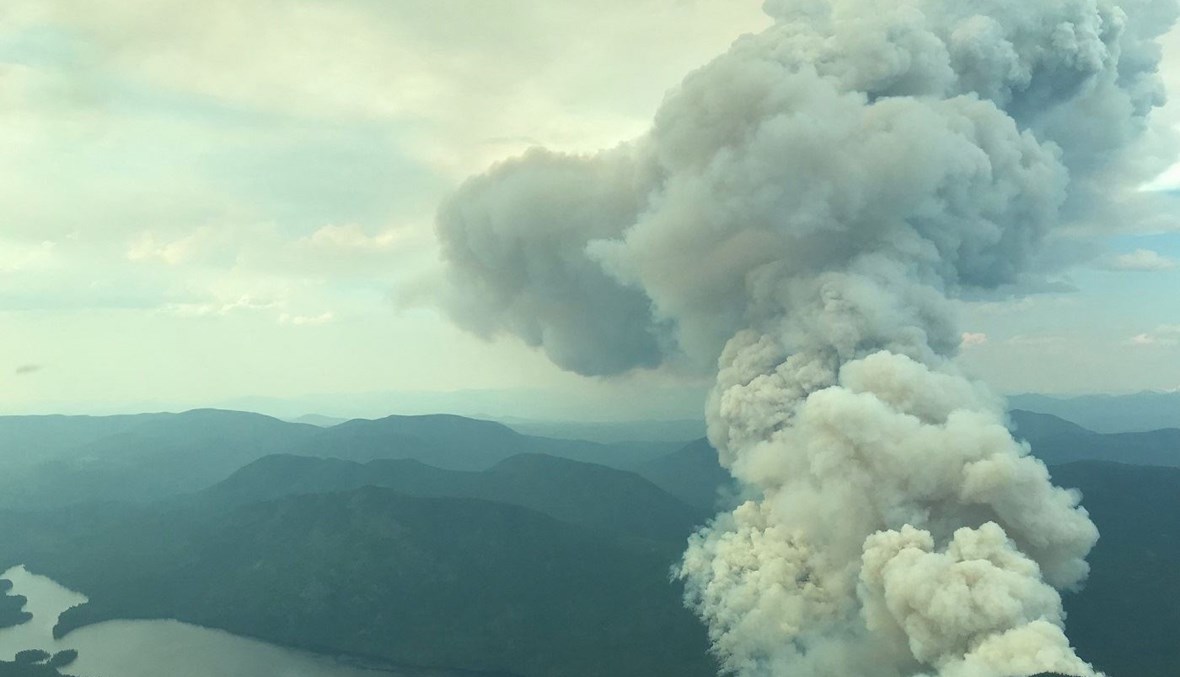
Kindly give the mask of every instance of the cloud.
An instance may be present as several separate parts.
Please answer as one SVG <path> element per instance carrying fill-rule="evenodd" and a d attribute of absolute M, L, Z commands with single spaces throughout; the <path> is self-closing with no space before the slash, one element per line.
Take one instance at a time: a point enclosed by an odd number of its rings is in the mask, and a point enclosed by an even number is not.
<path fill-rule="evenodd" d="M 1174 165 L 1154 179 L 1143 186 L 1142 190 L 1146 192 L 1172 192 L 1180 190 L 1180 165 Z"/>
<path fill-rule="evenodd" d="M 1128 341 L 1129 345 L 1144 347 L 1167 347 L 1180 346 L 1180 325 L 1162 325 L 1153 330 L 1133 336 Z"/>
<path fill-rule="evenodd" d="M 334 313 L 328 311 L 317 315 L 293 315 L 284 313 L 279 316 L 279 323 L 295 326 L 316 326 L 326 324 L 332 322 L 335 318 Z"/>
<path fill-rule="evenodd" d="M 989 339 L 988 335 L 986 333 L 978 332 L 964 332 L 961 336 L 961 347 L 966 348 L 975 347 L 984 345 L 988 343 Z"/>
<path fill-rule="evenodd" d="M 1065 337 L 1057 335 L 1037 335 L 1017 334 L 1005 340 L 1006 345 L 1019 346 L 1038 347 L 1060 345 L 1066 341 Z"/>
<path fill-rule="evenodd" d="M 15 375 L 20 376 L 32 374 L 41 371 L 44 367 L 44 365 L 36 364 L 23 364 L 16 367 L 14 371 Z"/>
<path fill-rule="evenodd" d="M 1115 271 L 1138 272 L 1154 272 L 1172 270 L 1177 267 L 1177 262 L 1152 250 L 1146 249 L 1138 249 L 1133 252 L 1115 256 L 1105 261 L 1102 267 L 1108 270 Z"/>
<path fill-rule="evenodd" d="M 355 224 L 337 225 L 333 224 L 322 227 L 307 237 L 300 240 L 300 244 L 317 249 L 342 251 L 353 250 L 374 250 L 378 251 L 391 249 L 406 238 L 405 230 L 388 229 L 371 236 L 361 227 Z"/>
<path fill-rule="evenodd" d="M 518 152 L 535 142 L 588 150 L 636 132 L 668 86 L 703 55 L 721 48 L 741 32 L 766 24 L 755 3 L 734 3 L 729 0 L 612 0 L 592 5 L 569 1 L 542 3 L 521 0 L 455 5 L 426 0 L 386 3 L 346 0 L 328 3 L 278 0 L 209 0 L 197 6 L 177 0 L 102 0 L 82 7 L 53 2 L 40 18 L 82 37 L 96 68 L 117 73 L 140 85 L 188 94 L 235 108 L 317 122 L 393 123 L 408 131 L 405 148 L 423 162 L 457 177 L 482 168 L 505 152 Z M 669 14 L 676 16 L 678 31 L 662 30 Z M 13 0 L 19 5 L 34 5 L 42 0 Z M 190 21 L 174 21 L 182 11 Z"/>
<path fill-rule="evenodd" d="M 0 239 L 0 273 L 24 273 L 49 269 L 57 262 L 56 251 L 57 246 L 55 242 L 47 240 L 33 243 Z"/>
<path fill-rule="evenodd" d="M 278 304 L 275 300 L 261 299 L 245 295 L 232 300 L 197 303 L 179 303 L 167 304 L 162 308 L 165 313 L 188 318 L 221 317 L 234 313 L 243 312 L 253 312 L 274 309 Z"/>
<path fill-rule="evenodd" d="M 437 227 L 448 275 L 438 301 L 460 326 L 484 335 L 514 334 L 565 369 L 597 377 L 683 362 L 720 369 L 707 406 L 709 440 L 750 499 L 691 536 L 680 570 L 688 602 L 706 623 L 722 671 L 739 675 L 1029 674 L 1049 670 L 1090 677 L 1097 673 L 1073 654 L 1063 631 L 1059 590 L 1082 583 L 1097 533 L 1075 494 L 1053 486 L 1045 466 L 1009 435 L 1002 402 L 959 372 L 952 358 L 960 347 L 985 337 L 957 330 L 948 296 L 1027 287 L 1047 272 L 1041 246 L 1052 232 L 1122 208 L 1126 185 L 1138 185 L 1144 173 L 1137 151 L 1159 94 L 1157 39 L 1175 17 L 1176 3 L 1150 0 L 1125 9 L 1113 3 L 981 3 L 770 0 L 763 5 L 777 22 L 694 71 L 665 99 L 646 134 L 592 154 L 533 149 L 467 181 L 440 209 Z"/>
<path fill-rule="evenodd" d="M 126 252 L 126 258 L 132 262 L 157 261 L 174 266 L 189 262 L 213 244 L 214 235 L 209 227 L 202 227 L 175 240 L 161 240 L 157 233 L 150 231 L 143 232 L 133 239 Z"/>

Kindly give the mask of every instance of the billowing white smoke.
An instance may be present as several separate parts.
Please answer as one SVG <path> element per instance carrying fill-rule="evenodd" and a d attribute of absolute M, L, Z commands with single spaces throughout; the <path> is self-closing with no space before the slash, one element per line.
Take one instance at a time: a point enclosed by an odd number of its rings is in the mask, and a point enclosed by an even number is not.
<path fill-rule="evenodd" d="M 1072 493 L 1053 487 L 1045 468 L 1005 431 L 1003 403 L 958 373 L 951 361 L 960 339 L 946 299 L 966 291 L 1026 283 L 1041 240 L 1054 226 L 1104 212 L 1104 203 L 1145 169 L 1128 151 L 1161 99 L 1156 39 L 1173 23 L 1178 8 L 1172 0 L 769 0 L 772 28 L 743 38 L 667 96 L 649 135 L 590 157 L 535 150 L 468 182 L 440 211 L 439 230 L 451 282 L 443 302 L 457 322 L 479 333 L 510 332 L 543 349 L 558 365 L 585 374 L 606 375 L 668 363 L 683 368 L 720 364 L 707 412 L 710 439 L 749 499 L 692 537 L 680 569 L 690 605 L 705 619 L 723 668 L 738 675 L 1010 677 L 1038 673 L 1095 674 L 1068 646 L 1058 590 L 1081 583 L 1097 532 Z"/>

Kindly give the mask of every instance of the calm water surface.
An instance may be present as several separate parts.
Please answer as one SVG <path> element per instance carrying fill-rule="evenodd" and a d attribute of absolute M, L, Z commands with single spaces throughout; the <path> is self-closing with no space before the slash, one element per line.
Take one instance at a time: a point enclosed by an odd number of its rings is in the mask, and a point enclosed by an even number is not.
<path fill-rule="evenodd" d="M 64 671 L 79 677 L 396 677 L 402 673 L 368 670 L 342 665 L 328 658 L 171 620 L 110 621 L 79 629 L 59 641 L 53 640 L 52 629 L 59 615 L 68 608 L 87 601 L 83 595 L 67 589 L 48 578 L 30 573 L 21 566 L 0 574 L 13 583 L 13 594 L 25 595 L 29 600 L 25 608 L 34 618 L 24 625 L 0 631 L 0 660 L 12 660 L 16 652 L 26 649 L 43 649 L 51 653 L 67 649 L 77 649 L 80 657 Z"/>

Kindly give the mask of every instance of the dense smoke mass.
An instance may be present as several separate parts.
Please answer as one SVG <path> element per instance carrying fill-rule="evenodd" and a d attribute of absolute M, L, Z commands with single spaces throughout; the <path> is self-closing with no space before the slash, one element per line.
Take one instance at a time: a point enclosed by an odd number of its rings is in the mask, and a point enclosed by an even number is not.
<path fill-rule="evenodd" d="M 707 411 L 710 439 L 745 490 L 745 501 L 693 536 L 678 572 L 726 670 L 737 675 L 1006 677 L 1049 672 L 1080 676 L 1096 674 L 1069 647 L 1058 590 L 1082 584 L 1097 532 L 1073 493 L 1052 486 L 1047 469 L 1006 432 L 1003 402 L 959 373 L 952 361 L 960 340 L 947 298 L 1034 280 L 1037 251 L 1051 230 L 1109 210 L 1106 204 L 1150 167 L 1129 151 L 1162 99 L 1157 38 L 1174 23 L 1177 3 L 1160 0 L 954 0 L 770 0 L 765 7 L 775 23 L 761 34 L 745 36 L 669 94 L 645 137 L 589 157 L 534 150 L 469 181 L 441 209 L 438 226 L 450 280 L 442 302 L 459 324 L 485 335 L 509 332 L 544 350 L 556 364 L 585 375 L 608 375 L 657 366 L 719 369 Z"/>

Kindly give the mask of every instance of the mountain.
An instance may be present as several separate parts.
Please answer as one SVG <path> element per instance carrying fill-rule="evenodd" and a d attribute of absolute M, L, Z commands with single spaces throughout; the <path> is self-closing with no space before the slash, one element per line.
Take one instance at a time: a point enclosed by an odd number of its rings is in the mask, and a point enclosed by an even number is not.
<path fill-rule="evenodd" d="M 0 417 L 0 439 L 10 446 L 0 447 L 0 459 L 7 471 L 0 479 L 0 507 L 32 509 L 89 501 L 124 500 L 147 502 L 204 489 L 263 456 L 282 453 L 363 461 L 378 459 L 415 459 L 442 468 L 474 471 L 488 469 L 507 458 L 523 453 L 544 454 L 624 468 L 668 451 L 661 443 L 607 443 L 526 436 L 498 423 L 447 415 L 419 416 L 393 416 L 376 420 L 352 420 L 327 428 L 250 413 L 219 410 L 196 410 L 183 413 L 119 417 Z"/>
<path fill-rule="evenodd" d="M 1034 453 L 1051 465 L 1082 460 L 1112 461 L 1126 464 L 1180 467 L 1180 429 L 1167 429 L 1140 433 L 1129 433 L 1055 436 L 1032 440 Z"/>
<path fill-rule="evenodd" d="M 524 453 L 539 453 L 618 467 L 659 455 L 665 451 L 664 446 L 640 444 L 605 444 L 581 440 L 570 440 L 527 436 L 499 423 L 450 415 L 426 415 L 422 416 L 391 416 L 375 420 L 355 419 L 321 431 L 291 452 L 302 455 L 339 458 L 362 461 L 384 458 L 415 459 L 436 467 L 457 470 L 484 470 L 509 457 Z"/>
<path fill-rule="evenodd" d="M 1180 469 L 1136 466 L 1112 463 L 1082 462 L 1052 467 L 1054 481 L 1063 486 L 1080 488 L 1084 504 L 1102 535 L 1090 557 L 1091 575 L 1080 593 L 1066 595 L 1067 629 L 1081 656 L 1109 674 L 1142 677 L 1173 677 L 1180 674 L 1180 643 L 1176 640 L 1180 622 L 1180 526 Z"/>
<path fill-rule="evenodd" d="M 394 391 L 359 393 L 328 393 L 280 398 L 264 397 L 239 398 L 219 403 L 222 408 L 264 412 L 286 418 L 296 417 L 311 412 L 332 416 L 373 418 L 392 412 L 410 415 L 448 413 L 474 418 L 519 418 L 525 411 L 530 419 L 559 421 L 592 420 L 612 421 L 639 418 L 653 420 L 672 420 L 699 417 L 703 409 L 710 383 L 667 386 L 648 386 L 632 382 L 624 389 L 614 387 L 570 390 L 562 389 L 509 389 L 446 391 Z"/>
<path fill-rule="evenodd" d="M 140 508 L 111 520 L 101 516 L 114 508 L 95 507 L 85 511 L 89 524 L 80 527 L 63 515 L 10 517 L 16 527 L 0 546 L 0 560 L 20 562 L 88 595 L 90 602 L 63 615 L 57 632 L 112 618 L 173 618 L 306 649 L 373 657 L 403 664 L 513 673 L 527 677 L 645 677 L 656 674 L 715 676 L 703 626 L 680 604 L 681 589 L 669 582 L 668 570 L 683 548 L 679 542 L 659 542 L 570 524 L 519 506 L 473 499 L 408 497 L 386 488 L 371 486 L 344 492 L 299 495 L 229 508 L 208 505 L 166 509 Z"/>
<path fill-rule="evenodd" d="M 1180 467 L 1180 429 L 1166 429 L 1143 432 L 1105 434 L 1097 433 L 1055 416 L 1013 409 L 1010 414 L 1014 434 L 1030 443 L 1034 454 L 1050 465 L 1086 460 L 1109 461 L 1138 465 L 1150 465 Z"/>
<path fill-rule="evenodd" d="M 49 460 L 54 460 L 70 456 L 75 448 L 101 438 L 121 433 L 142 424 L 169 415 L 165 414 L 141 414 L 135 415 L 98 417 L 88 416 L 45 415 L 41 416 L 0 416 L 0 463 L 8 470 L 27 467 Z"/>
<path fill-rule="evenodd" d="M 1010 429 L 1019 437 L 1032 440 L 1065 435 L 1093 435 L 1098 434 L 1093 431 L 1054 415 L 1017 409 L 1009 410 Z"/>
<path fill-rule="evenodd" d="M 488 470 L 477 472 L 443 470 L 412 460 L 375 460 L 364 464 L 338 459 L 277 455 L 261 458 L 200 494 L 199 499 L 212 505 L 240 505 L 300 494 L 350 490 L 370 485 L 388 488 L 407 496 L 469 498 L 482 499 L 526 507 L 572 524 L 658 540 L 683 541 L 709 514 L 690 507 L 639 476 L 621 470 L 539 454 L 522 454 L 501 461 Z"/>
<path fill-rule="evenodd" d="M 717 453 L 703 437 L 670 454 L 643 462 L 633 467 L 635 472 L 670 494 L 689 504 L 708 511 L 713 511 L 717 506 L 721 490 L 732 481 L 731 475 L 718 462 Z"/>
<path fill-rule="evenodd" d="M 630 442 L 661 442 L 682 444 L 705 435 L 706 423 L 700 419 L 600 422 L 570 421 L 548 421 L 512 418 L 496 418 L 522 434 L 554 438 L 584 440 L 605 443 Z"/>
<path fill-rule="evenodd" d="M 0 506 L 29 508 L 53 506 L 92 500 L 119 500 L 146 501 L 198 490 L 226 477 L 235 470 L 261 456 L 294 448 L 320 429 L 310 425 L 289 423 L 258 414 L 217 410 L 196 410 L 178 414 L 163 414 L 144 417 L 115 417 L 113 422 L 101 417 L 79 427 L 75 421 L 64 421 L 63 432 L 48 424 L 44 434 L 60 447 L 67 441 L 76 444 L 37 464 L 15 469 L 0 480 Z M 99 436 L 84 440 L 78 430 L 87 430 Z"/>
<path fill-rule="evenodd" d="M 1101 433 L 1141 432 L 1169 428 L 1180 428 L 1180 391 L 1167 392 L 1145 392 L 1122 395 L 1087 395 L 1070 397 L 1029 394 L 1010 396 L 1008 400 L 1011 407 L 1041 413 L 1051 414 Z"/>
<path fill-rule="evenodd" d="M 443 470 L 410 460 L 365 461 L 268 455 L 186 500 L 152 504 L 90 503 L 37 513 L 1 514 L 0 569 L 20 562 L 88 595 L 91 602 L 64 615 L 60 631 L 107 619 L 170 617 L 313 650 L 370 656 L 400 663 L 558 677 L 715 674 L 706 653 L 704 630 L 679 603 L 680 590 L 668 581 L 668 569 L 682 551 L 684 536 L 727 481 L 705 439 L 670 454 L 635 464 L 653 483 L 623 472 L 545 455 L 515 455 L 479 471 Z M 1092 573 L 1085 589 L 1065 596 L 1069 632 L 1081 655 L 1112 675 L 1175 677 L 1180 660 L 1175 634 L 1180 618 L 1180 469 L 1085 460 L 1051 467 L 1055 483 L 1079 489 L 1103 536 L 1091 557 Z M 409 440 L 462 450 L 479 434 L 492 439 L 482 463 L 532 439 L 483 421 L 454 421 L 464 435 L 434 434 L 435 420 L 385 423 Z M 1073 440 L 1060 459 L 1083 453 L 1121 454 L 1121 460 L 1143 453 L 1117 446 L 1088 448 L 1075 443 L 1129 438 L 1095 433 L 1050 417 L 1013 412 L 1012 426 L 1043 455 L 1045 440 Z M 194 418 L 190 435 L 209 435 L 228 418 Z M 652 484 L 695 502 L 697 511 L 686 508 Z M 241 419 L 246 430 L 274 424 Z M 299 446 L 333 430 L 314 430 Z"/>
<path fill-rule="evenodd" d="M 304 423 L 324 428 L 331 427 L 350 420 L 351 419 L 326 416 L 317 414 L 305 414 L 288 420 L 295 423 Z"/>

